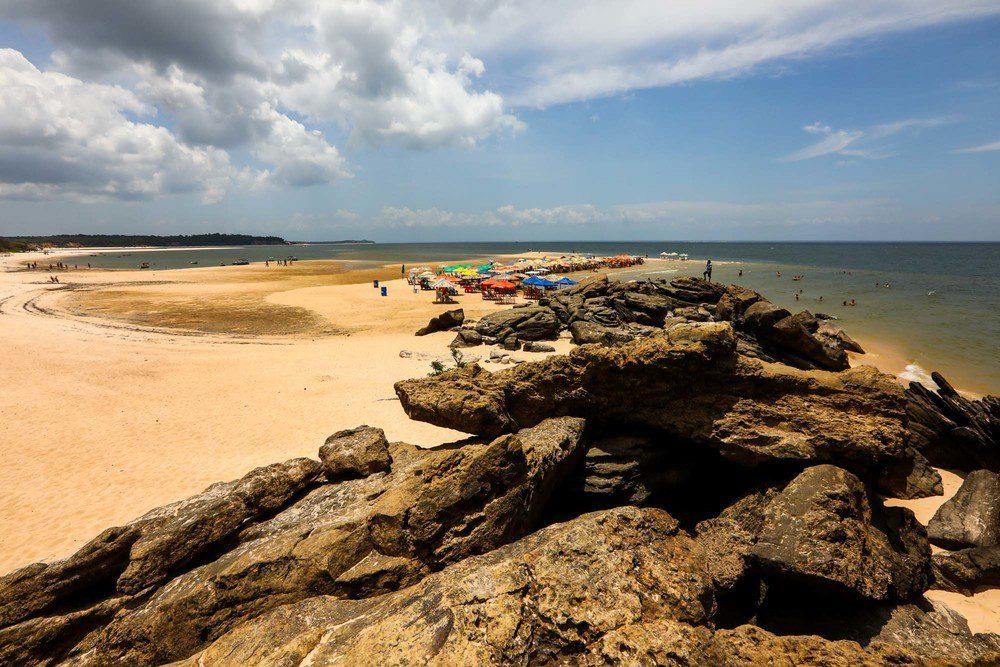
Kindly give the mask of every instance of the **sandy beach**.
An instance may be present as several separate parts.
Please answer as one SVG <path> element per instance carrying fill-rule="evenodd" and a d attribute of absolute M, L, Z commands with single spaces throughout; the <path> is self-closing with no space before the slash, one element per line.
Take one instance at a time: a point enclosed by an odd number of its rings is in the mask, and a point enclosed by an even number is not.
<path fill-rule="evenodd" d="M 60 284 L 50 283 L 48 271 L 15 271 L 29 256 L 0 259 L 0 360 L 5 384 L 0 396 L 5 464 L 0 472 L 0 573 L 37 561 L 64 558 L 104 528 L 126 522 L 152 508 L 198 492 L 213 482 L 237 478 L 253 467 L 300 456 L 314 456 L 329 433 L 366 423 L 381 426 L 389 438 L 431 447 L 465 435 L 406 418 L 393 391 L 394 381 L 427 374 L 434 359 L 449 360 L 450 331 L 417 338 L 412 332 L 448 306 L 434 305 L 431 292 L 415 292 L 400 277 L 400 265 L 353 271 L 350 263 L 331 261 L 299 262 L 289 267 L 254 265 L 159 271 L 74 270 L 59 272 Z M 995 589 L 970 597 L 937 592 L 927 594 L 966 614 L 974 630 L 1000 629 L 1000 605 Z M 894 503 L 911 507 L 925 524 L 939 504 L 955 492 L 961 480 L 945 471 L 945 497 Z M 899 375 L 906 362 L 884 346 L 875 346 L 872 354 L 854 359 Z M 457 298 L 468 319 L 502 308 L 473 294 Z M 375 278 L 389 289 L 386 298 L 371 286 Z M 571 342 L 559 339 L 556 352 L 567 352 Z M 518 359 L 539 358 L 539 354 L 516 352 Z M 488 347 L 467 351 L 480 356 Z"/>

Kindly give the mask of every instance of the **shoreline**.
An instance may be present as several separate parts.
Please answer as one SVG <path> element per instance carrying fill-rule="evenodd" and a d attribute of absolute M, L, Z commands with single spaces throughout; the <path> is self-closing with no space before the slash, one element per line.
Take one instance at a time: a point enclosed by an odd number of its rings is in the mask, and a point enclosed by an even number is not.
<path fill-rule="evenodd" d="M 429 374 L 432 359 L 449 360 L 450 331 L 417 338 L 412 333 L 444 308 L 463 307 L 469 320 L 505 308 L 474 295 L 460 295 L 457 306 L 435 306 L 428 291 L 416 293 L 399 278 L 399 263 L 358 270 L 339 260 L 319 260 L 279 269 L 260 266 L 197 267 L 185 272 L 80 270 L 63 274 L 73 285 L 47 283 L 41 275 L 23 271 L 0 273 L 0 315 L 5 339 L 0 358 L 10 390 L 0 395 L 0 410 L 6 421 L 5 466 L 0 472 L 5 498 L 0 505 L 0 573 L 38 560 L 64 557 L 109 525 L 120 525 L 152 508 L 192 494 L 217 481 L 237 478 L 253 467 L 300 456 L 313 456 L 328 434 L 364 423 L 379 424 L 391 439 L 432 447 L 465 435 L 408 419 L 391 389 L 394 381 Z M 338 330 L 333 336 L 307 328 L 291 335 L 235 335 L 225 331 L 189 332 L 130 325 L 129 320 L 198 312 L 208 304 L 219 312 L 221 325 L 260 312 L 265 323 L 300 323 L 306 314 Z M 874 354 L 860 361 L 892 373 L 898 361 L 890 347 L 860 340 Z M 120 319 L 73 311 L 76 298 L 97 296 Z M 383 299 L 372 287 L 371 276 L 381 276 L 391 295 Z M 555 341 L 556 353 L 566 353 L 573 345 L 565 338 Z M 540 359 L 545 353 L 515 352 L 515 359 Z M 669 268 L 669 261 L 653 259 L 652 268 Z M 466 353 L 481 356 L 483 347 Z"/>

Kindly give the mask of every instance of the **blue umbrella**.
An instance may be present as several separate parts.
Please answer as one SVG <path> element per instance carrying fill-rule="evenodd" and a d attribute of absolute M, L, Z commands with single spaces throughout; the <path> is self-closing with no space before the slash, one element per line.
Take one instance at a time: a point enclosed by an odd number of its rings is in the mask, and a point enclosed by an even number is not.
<path fill-rule="evenodd" d="M 564 277 L 555 282 L 558 285 L 575 285 L 579 283 L 567 277 Z"/>

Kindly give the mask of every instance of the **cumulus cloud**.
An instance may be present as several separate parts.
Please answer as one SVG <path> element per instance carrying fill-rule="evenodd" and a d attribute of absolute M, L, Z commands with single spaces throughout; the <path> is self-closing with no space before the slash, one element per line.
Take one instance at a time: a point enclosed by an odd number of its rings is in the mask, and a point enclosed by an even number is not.
<path fill-rule="evenodd" d="M 695 80 L 743 75 L 768 64 L 813 56 L 858 39 L 999 13 L 996 0 L 770 0 L 750 3 L 731 0 L 624 0 L 612 3 L 595 0 L 329 0 L 92 0 L 77 3 L 58 0 L 8 0 L 0 4 L 0 19 L 37 26 L 54 46 L 43 76 L 64 76 L 75 82 L 74 99 L 83 109 L 101 105 L 103 117 L 124 119 L 163 155 L 161 186 L 122 183 L 130 161 L 119 159 L 120 178 L 110 178 L 112 155 L 106 153 L 92 184 L 71 160 L 21 167 L 17 188 L 43 195 L 59 180 L 56 190 L 90 196 L 99 182 L 110 183 L 104 196 L 130 197 L 202 187 L 173 174 L 172 160 L 200 161 L 202 171 L 233 172 L 230 156 L 241 161 L 236 173 L 207 179 L 213 192 L 225 191 L 224 182 L 248 186 L 298 187 L 332 182 L 351 174 L 340 145 L 395 145 L 417 150 L 438 147 L 473 147 L 494 136 L 514 134 L 524 126 L 512 108 L 558 104 Z M 796 160 L 834 153 L 848 156 L 864 142 L 904 130 L 887 127 L 864 130 L 830 130 L 816 146 L 801 150 Z M 94 150 L 93 142 L 80 135 L 56 157 Z M 74 104 L 51 112 L 66 115 L 55 124 L 73 124 Z M 14 153 L 6 153 L 4 170 L 13 174 Z"/>
<path fill-rule="evenodd" d="M 194 148 L 183 144 L 166 128 L 134 119 L 148 115 L 151 110 L 133 93 L 118 86 L 88 83 L 62 74 L 38 70 L 17 51 L 3 48 L 0 52 L 0 168 L 0 196 L 8 198 L 69 198 L 84 201 L 112 198 L 130 200 L 147 199 L 163 193 L 199 193 L 205 201 L 216 201 L 223 195 L 236 174 L 225 152 L 214 148 Z"/>
<path fill-rule="evenodd" d="M 801 128 L 807 133 L 821 136 L 819 140 L 812 144 L 781 158 L 782 162 L 797 162 L 829 155 L 836 155 L 870 159 L 881 159 L 894 155 L 884 140 L 903 132 L 935 127 L 952 122 L 951 118 L 937 117 L 935 118 L 913 118 L 875 125 L 868 130 L 845 129 L 835 129 L 818 121 Z M 837 166 L 845 166 L 844 161 L 840 161 Z"/>

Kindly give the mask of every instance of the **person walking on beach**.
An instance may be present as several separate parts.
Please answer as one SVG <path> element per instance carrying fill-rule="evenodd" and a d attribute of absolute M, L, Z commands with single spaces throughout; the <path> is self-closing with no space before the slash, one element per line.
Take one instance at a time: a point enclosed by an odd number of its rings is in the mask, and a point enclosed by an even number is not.
<path fill-rule="evenodd" d="M 712 274 L 712 261 L 709 259 L 707 262 L 705 270 L 703 273 L 703 277 L 708 281 L 711 282 Z"/>

